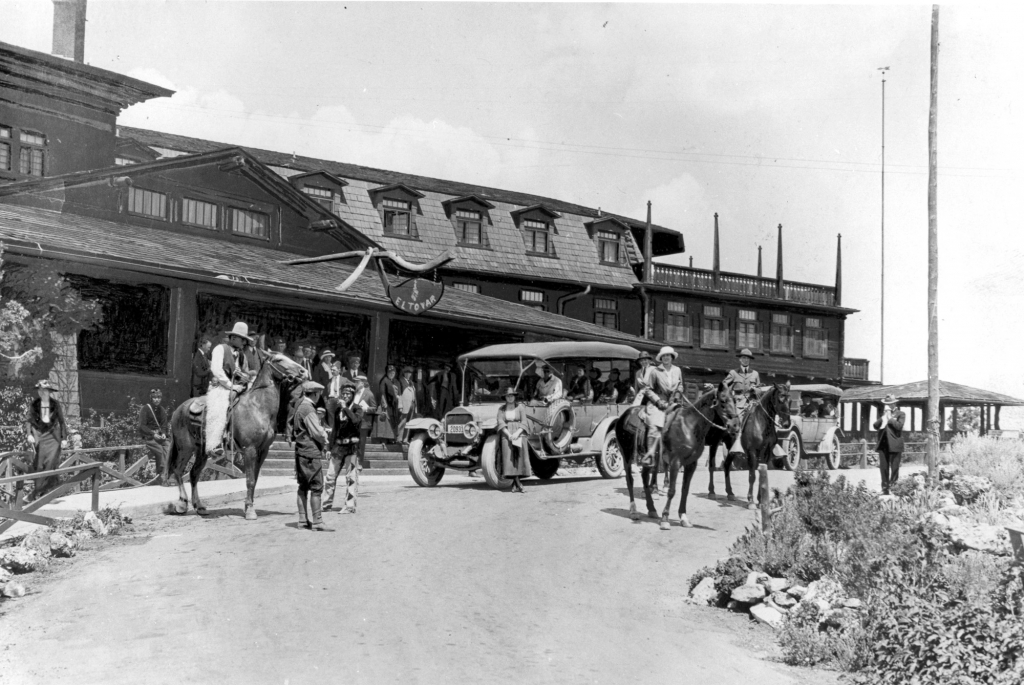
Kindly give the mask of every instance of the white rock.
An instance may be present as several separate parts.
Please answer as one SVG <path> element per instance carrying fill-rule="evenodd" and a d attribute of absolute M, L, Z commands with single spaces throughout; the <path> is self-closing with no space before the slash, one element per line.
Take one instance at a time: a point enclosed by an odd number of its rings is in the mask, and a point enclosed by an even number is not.
<path fill-rule="evenodd" d="M 784 578 L 770 578 L 765 581 L 761 581 L 761 584 L 765 586 L 769 594 L 777 592 L 783 591 L 790 586 L 790 582 Z"/>
<path fill-rule="evenodd" d="M 750 585 L 755 585 L 762 582 L 765 582 L 771 578 L 767 573 L 756 571 L 751 571 L 747 576 L 745 584 Z"/>
<path fill-rule="evenodd" d="M 843 604 L 844 608 L 858 610 L 862 608 L 862 604 L 861 600 L 855 598 L 851 598 L 846 600 Z"/>
<path fill-rule="evenodd" d="M 49 548 L 52 555 L 56 557 L 71 557 L 75 555 L 78 545 L 76 538 L 57 532 L 52 532 L 49 537 Z"/>
<path fill-rule="evenodd" d="M 762 603 L 754 605 L 750 609 L 750 614 L 757 620 L 777 630 L 781 628 L 783 623 L 783 614 L 771 606 Z"/>
<path fill-rule="evenodd" d="M 830 606 L 841 606 L 845 596 L 843 588 L 838 582 L 828 578 L 823 578 L 813 582 L 808 586 L 808 590 L 802 599 L 802 601 L 822 600 Z"/>
<path fill-rule="evenodd" d="M 31 572 L 46 565 L 47 559 L 36 550 L 19 547 L 13 547 L 0 552 L 0 567 L 7 568 L 11 573 L 18 574 Z"/>
<path fill-rule="evenodd" d="M 106 526 L 98 516 L 94 512 L 90 511 L 85 514 L 83 518 L 83 522 L 87 528 L 96 536 L 105 536 L 108 532 Z"/>
<path fill-rule="evenodd" d="M 949 520 L 945 515 L 937 511 L 932 511 L 925 514 L 921 517 L 921 520 L 927 522 L 931 522 L 943 528 L 949 527 Z"/>
<path fill-rule="evenodd" d="M 772 593 L 771 598 L 772 602 L 779 608 L 788 610 L 797 604 L 797 599 L 786 592 L 782 591 Z"/>
<path fill-rule="evenodd" d="M 14 598 L 23 597 L 26 593 L 26 589 L 24 585 L 17 581 L 11 580 L 4 585 L 0 594 L 7 598 Z"/>
<path fill-rule="evenodd" d="M 1005 528 L 1000 526 L 981 524 L 971 526 L 961 523 L 950 528 L 950 535 L 955 543 L 965 548 L 997 555 L 1010 555 L 1011 547 Z"/>
<path fill-rule="evenodd" d="M 14 575 L 10 571 L 3 567 L 0 567 L 0 584 L 7 582 Z"/>
<path fill-rule="evenodd" d="M 807 586 L 793 585 L 785 591 L 791 596 L 799 600 L 803 598 L 806 594 L 808 590 Z"/>
<path fill-rule="evenodd" d="M 732 592 L 730 596 L 733 601 L 749 604 L 753 604 L 762 601 L 765 596 L 765 588 L 761 585 L 748 585 L 737 586 Z"/>
<path fill-rule="evenodd" d="M 705 577 L 690 591 L 689 598 L 692 603 L 704 606 L 714 603 L 717 599 L 718 593 L 715 587 L 715 579 L 712 577 Z"/>

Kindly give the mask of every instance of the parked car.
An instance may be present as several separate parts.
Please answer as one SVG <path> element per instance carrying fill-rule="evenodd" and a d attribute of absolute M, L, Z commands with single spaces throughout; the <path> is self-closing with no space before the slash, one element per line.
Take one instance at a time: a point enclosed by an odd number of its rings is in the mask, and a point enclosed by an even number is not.
<path fill-rule="evenodd" d="M 801 459 L 813 456 L 825 456 L 828 469 L 839 469 L 841 458 L 839 436 L 841 432 L 840 399 L 843 393 L 841 388 L 824 384 L 792 385 L 790 389 L 791 429 L 779 432 L 779 443 L 786 452 L 783 462 L 787 470 L 799 469 Z"/>
<path fill-rule="evenodd" d="M 624 345 L 594 342 L 546 342 L 492 345 L 461 355 L 458 360 L 462 378 L 462 397 L 459 405 L 447 413 L 443 420 L 420 418 L 409 421 L 410 438 L 408 456 L 410 473 L 417 484 L 426 487 L 437 485 L 447 469 L 480 470 L 490 487 L 502 489 L 511 486 L 511 480 L 502 476 L 496 422 L 507 388 L 514 387 L 524 404 L 528 427 L 527 437 L 533 474 L 542 479 L 551 479 L 556 473 L 562 460 L 581 461 L 592 456 L 600 473 L 604 478 L 618 478 L 624 474 L 623 460 L 617 445 L 613 428 L 619 417 L 630 405 L 622 397 L 611 403 L 569 401 L 563 397 L 548 403 L 531 399 L 543 367 L 548 366 L 563 382 L 563 388 L 569 388 L 570 369 L 582 366 L 587 369 L 597 368 L 605 378 L 612 368 L 618 368 L 624 379 L 628 379 L 631 365 L 639 355 L 637 349 Z"/>

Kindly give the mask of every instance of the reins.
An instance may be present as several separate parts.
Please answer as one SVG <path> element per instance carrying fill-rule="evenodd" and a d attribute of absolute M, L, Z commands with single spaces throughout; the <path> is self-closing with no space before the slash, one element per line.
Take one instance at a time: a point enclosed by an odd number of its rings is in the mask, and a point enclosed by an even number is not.
<path fill-rule="evenodd" d="M 703 414 L 700 409 L 687 398 L 685 394 L 681 393 L 678 395 L 692 408 L 693 408 L 698 415 L 713 427 L 728 433 L 728 428 L 719 425 Z M 712 409 L 717 406 L 717 400 L 711 406 Z"/>

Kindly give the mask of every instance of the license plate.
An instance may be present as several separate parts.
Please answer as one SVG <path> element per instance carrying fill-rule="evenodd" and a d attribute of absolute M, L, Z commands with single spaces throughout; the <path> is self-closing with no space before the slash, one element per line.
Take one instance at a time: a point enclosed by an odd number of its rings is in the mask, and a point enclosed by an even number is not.
<path fill-rule="evenodd" d="M 449 425 L 447 428 L 447 433 L 452 434 L 463 434 L 465 431 L 465 424 L 457 424 L 453 425 Z"/>

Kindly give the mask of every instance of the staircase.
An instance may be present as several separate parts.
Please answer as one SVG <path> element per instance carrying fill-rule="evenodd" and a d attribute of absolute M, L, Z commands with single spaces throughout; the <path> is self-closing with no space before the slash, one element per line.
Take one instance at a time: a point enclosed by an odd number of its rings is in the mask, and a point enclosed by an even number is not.
<path fill-rule="evenodd" d="M 402 446 L 397 444 L 377 444 L 372 442 L 366 445 L 363 467 L 363 475 L 409 475 L 406 453 Z M 260 474 L 271 476 L 294 476 L 294 446 L 288 444 L 281 434 L 275 436 Z M 326 475 L 327 464 L 325 460 L 324 465 Z"/>

